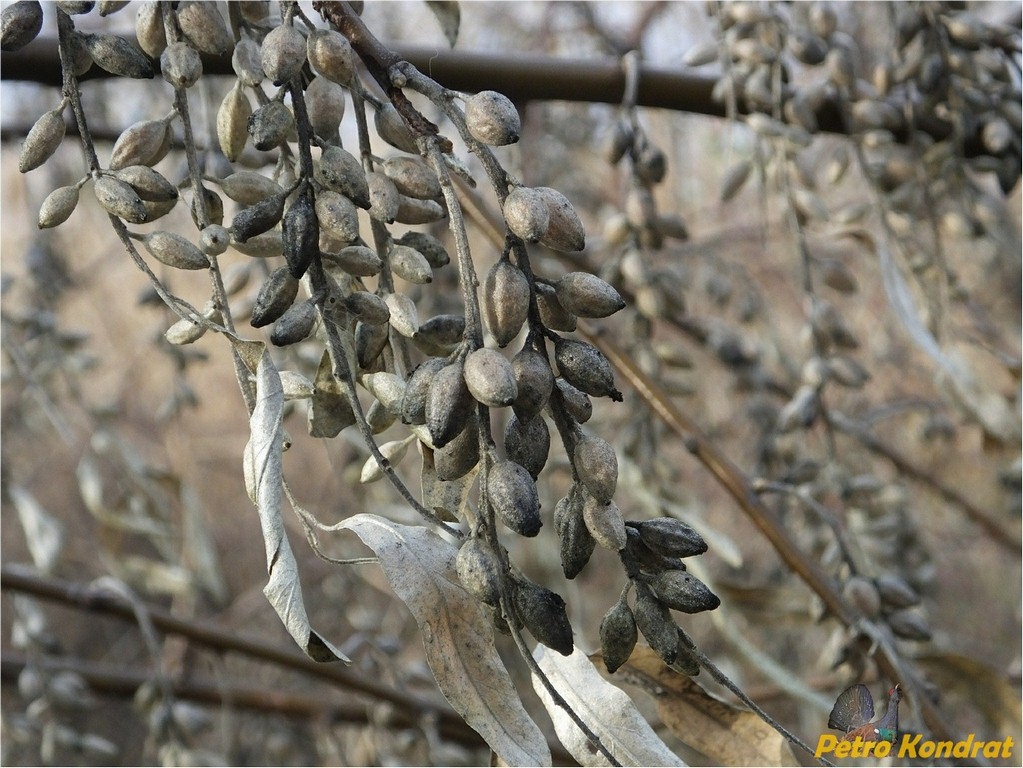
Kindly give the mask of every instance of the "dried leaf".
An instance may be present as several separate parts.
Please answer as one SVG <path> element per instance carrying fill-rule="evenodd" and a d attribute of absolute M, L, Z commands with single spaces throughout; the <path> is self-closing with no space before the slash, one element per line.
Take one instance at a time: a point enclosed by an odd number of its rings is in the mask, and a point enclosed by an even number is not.
<path fill-rule="evenodd" d="M 456 45 L 460 24 L 460 6 L 456 0 L 427 0 L 426 4 L 436 17 L 451 48 Z"/>
<path fill-rule="evenodd" d="M 345 520 L 341 527 L 352 529 L 376 554 L 393 591 L 408 606 L 421 630 L 428 661 L 441 690 L 458 714 L 484 738 L 501 760 L 510 765 L 551 765 L 551 757 L 543 734 L 525 711 L 493 642 L 492 626 L 480 604 L 460 586 L 455 568 L 457 549 L 428 529 L 401 525 L 373 515 L 360 514 Z"/>
<path fill-rule="evenodd" d="M 566 701 L 622 765 L 686 766 L 683 762 L 663 743 L 626 693 L 603 678 L 584 653 L 577 648 L 570 656 L 562 656 L 539 645 L 533 653 L 540 667 Z M 534 673 L 533 685 L 552 718 L 559 739 L 581 765 L 609 765 L 607 759 L 593 748 L 587 738 L 565 711 L 555 703 Z"/>
<path fill-rule="evenodd" d="M 256 404 L 250 418 L 250 438 L 244 450 L 245 483 L 249 495 L 257 507 L 265 545 L 269 578 L 263 592 L 294 639 L 311 659 L 322 662 L 341 660 L 349 662 L 347 657 L 311 629 L 304 605 L 296 562 L 288 541 L 281 512 L 282 474 L 283 415 L 284 397 L 280 376 L 265 347 L 256 368 Z"/>
<path fill-rule="evenodd" d="M 20 523 L 25 533 L 26 542 L 34 564 L 42 573 L 51 573 L 58 561 L 64 540 L 64 529 L 60 522 L 43 508 L 36 498 L 25 489 L 18 486 L 12 486 L 8 491 L 17 511 Z"/>
<path fill-rule="evenodd" d="M 615 674 L 624 675 L 626 680 L 641 687 L 655 698 L 662 722 L 685 743 L 710 758 L 710 764 L 737 766 L 795 766 L 799 764 L 784 738 L 752 712 L 735 706 L 712 696 L 691 678 L 669 669 L 651 648 L 638 645 L 628 662 Z"/>

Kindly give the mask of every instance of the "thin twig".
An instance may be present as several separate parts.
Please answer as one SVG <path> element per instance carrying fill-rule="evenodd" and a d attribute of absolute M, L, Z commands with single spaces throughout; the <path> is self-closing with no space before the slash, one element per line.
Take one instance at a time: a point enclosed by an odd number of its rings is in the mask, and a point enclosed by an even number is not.
<path fill-rule="evenodd" d="M 182 619 L 158 607 L 146 605 L 146 613 L 153 626 L 164 632 L 183 636 L 198 644 L 223 652 L 236 652 L 280 666 L 303 672 L 317 678 L 329 680 L 346 688 L 389 703 L 415 717 L 428 714 L 459 728 L 468 729 L 460 717 L 445 705 L 427 700 L 406 691 L 393 690 L 373 680 L 368 679 L 343 666 L 318 663 L 294 651 L 293 647 L 280 648 L 246 637 L 235 630 L 226 631 L 204 622 Z M 120 596 L 99 592 L 81 584 L 38 575 L 27 567 L 5 565 L 0 570 L 0 589 L 19 592 L 83 609 L 107 614 L 131 621 L 137 618 L 134 608 Z"/>
<path fill-rule="evenodd" d="M 773 718 L 754 701 L 737 685 L 720 670 L 704 653 L 694 646 L 690 651 L 698 660 L 701 666 L 706 669 L 714 679 L 730 691 L 765 722 L 786 738 L 789 742 L 798 746 L 813 756 L 816 751 Z M 834 766 L 830 761 L 822 757 L 817 759 L 821 765 Z"/>

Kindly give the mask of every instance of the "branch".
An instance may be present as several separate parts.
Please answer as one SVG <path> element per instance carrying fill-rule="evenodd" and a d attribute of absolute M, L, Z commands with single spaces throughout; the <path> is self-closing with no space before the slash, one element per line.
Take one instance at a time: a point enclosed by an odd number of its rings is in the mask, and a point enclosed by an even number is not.
<path fill-rule="evenodd" d="M 453 90 L 475 92 L 490 89 L 499 91 L 515 102 L 557 100 L 620 105 L 626 82 L 625 74 L 618 59 L 586 60 L 442 50 L 396 45 L 389 47 L 397 57 L 371 57 L 383 70 L 385 81 L 387 69 L 402 58 L 445 87 Z M 725 105 L 711 98 L 716 78 L 672 69 L 640 65 L 636 105 L 726 118 Z M 56 54 L 56 43 L 52 39 L 38 38 L 20 51 L 0 54 L 0 79 L 34 82 L 44 85 L 60 85 L 60 69 Z M 821 132 L 848 134 L 838 103 L 828 99 L 815 114 Z M 204 74 L 234 76 L 230 56 L 210 57 L 203 55 Z M 913 127 L 939 141 L 949 137 L 954 129 L 950 123 L 931 119 Z M 963 149 L 967 157 L 986 154 L 978 134 L 967 139 Z M 94 66 L 81 80 L 112 77 Z M 901 143 L 909 140 L 910 132 L 903 132 L 896 137 Z M 746 106 L 740 102 L 739 113 L 747 113 Z"/>
<path fill-rule="evenodd" d="M 172 687 L 174 698 L 208 705 L 280 715 L 284 717 L 364 724 L 377 721 L 365 705 L 325 701 L 322 696 L 298 694 L 281 690 L 203 681 L 175 682 Z M 37 657 L 30 660 L 23 655 L 4 652 L 0 660 L 0 679 L 13 684 L 27 664 L 54 671 L 67 670 L 81 675 L 93 691 L 113 696 L 133 697 L 140 686 L 153 679 L 151 672 L 106 664 L 97 664 L 70 657 Z M 476 748 L 485 748 L 485 742 L 474 732 L 466 728 L 453 728 L 451 723 L 439 723 L 439 729 L 442 737 Z M 388 724 L 397 727 L 417 727 L 417 721 L 406 711 L 396 711 Z"/>
<path fill-rule="evenodd" d="M 158 607 L 148 605 L 147 612 L 153 625 L 166 633 L 180 635 L 208 648 L 239 653 L 331 681 L 344 687 L 390 703 L 411 719 L 427 715 L 436 717 L 439 724 L 452 729 L 473 733 L 460 717 L 446 706 L 416 696 L 406 691 L 397 691 L 341 666 L 321 664 L 290 650 L 286 650 L 218 628 L 206 623 L 181 619 Z M 36 597 L 132 621 L 136 618 L 132 606 L 125 600 L 105 592 L 99 593 L 82 584 L 38 575 L 26 567 L 5 565 L 0 570 L 0 589 L 30 594 Z"/>

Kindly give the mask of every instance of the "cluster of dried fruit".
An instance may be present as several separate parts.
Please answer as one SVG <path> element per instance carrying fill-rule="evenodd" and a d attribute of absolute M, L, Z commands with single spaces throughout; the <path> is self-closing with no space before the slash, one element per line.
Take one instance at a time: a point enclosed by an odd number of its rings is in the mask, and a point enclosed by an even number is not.
<path fill-rule="evenodd" d="M 191 215 L 199 234 L 192 239 L 170 231 L 124 232 L 157 261 L 178 269 L 220 269 L 218 258 L 230 248 L 253 258 L 265 277 L 247 303 L 241 294 L 253 267 L 223 277 L 222 299 L 172 325 L 165 335 L 172 344 L 189 344 L 247 311 L 252 328 L 272 327 L 268 338 L 277 346 L 295 345 L 314 336 L 320 363 L 314 375 L 282 371 L 285 399 L 306 401 L 310 435 L 328 438 L 359 422 L 363 409 L 348 384 L 358 382 L 373 397 L 364 419 L 373 435 L 401 422 L 409 435 L 382 444 L 363 469 L 362 482 L 377 480 L 417 442 L 441 484 L 479 476 L 479 508 L 445 510 L 469 517 L 473 527 L 458 556 L 458 574 L 469 591 L 495 610 L 495 624 L 524 626 L 541 642 L 567 655 L 574 645 L 564 602 L 556 593 L 519 575 L 500 541 L 497 521 L 521 536 L 536 537 L 543 524 L 536 480 L 547 463 L 551 445 L 548 416 L 556 425 L 571 463 L 574 483 L 553 513 L 565 574 L 574 579 L 598 544 L 619 554 L 638 595 L 635 623 L 668 661 L 676 659 L 678 635 L 668 609 L 695 611 L 716 607 L 717 599 L 687 572 L 679 559 L 707 548 L 693 531 L 670 520 L 628 524 L 613 500 L 619 467 L 611 444 L 580 429 L 592 414 L 591 396 L 621 400 L 609 362 L 595 346 L 569 336 L 580 318 L 606 318 L 626 306 L 615 288 L 592 274 L 574 271 L 550 279 L 532 273 L 526 249 L 533 242 L 558 251 L 580 251 L 586 244 L 582 222 L 568 199 L 554 188 L 526 186 L 504 174 L 489 148 L 515 143 L 522 132 L 518 112 L 508 98 L 491 90 L 464 97 L 464 111 L 448 112 L 469 148 L 487 160 L 507 229 L 507 248 L 484 278 L 478 300 L 471 259 L 458 260 L 467 312 L 420 319 L 414 293 L 397 285 L 426 286 L 451 260 L 443 242 L 425 231 L 391 231 L 447 219 L 452 200 L 447 170 L 423 147 L 434 139 L 416 133 L 394 104 L 374 98 L 360 80 L 352 44 L 336 28 L 315 28 L 293 3 L 282 3 L 282 17 L 270 18 L 268 2 L 232 3 L 230 30 L 214 3 L 140 5 L 136 19 L 137 47 L 113 37 L 76 32 L 71 14 L 90 11 L 91 4 L 59 3 L 61 48 L 72 81 L 94 63 L 120 76 L 153 77 L 156 58 L 163 78 L 175 89 L 176 108 L 164 117 L 131 125 L 118 137 L 106 168 L 96 158 L 84 180 L 49 194 L 40 211 L 40 227 L 56 226 L 72 215 L 82 187 L 91 180 L 96 199 L 107 212 L 130 225 L 154 222 L 179 204 L 178 186 L 153 168 L 169 153 L 176 123 L 184 128 L 186 153 L 193 153 L 186 92 L 202 78 L 202 54 L 231 55 L 235 78 L 218 109 L 214 134 L 230 173 L 203 174 L 190 156 Z M 629 139 L 638 193 L 650 204 L 629 221 L 638 243 L 681 224 L 655 215 L 649 188 L 665 175 L 664 156 L 637 131 Z M 62 141 L 69 97 L 39 120 L 26 140 L 19 165 L 24 172 L 42 165 Z M 397 151 L 383 160 L 372 154 L 363 137 L 357 154 L 343 148 L 339 127 L 349 100 L 363 122 L 366 103 L 373 104 L 375 133 Z M 39 31 L 39 3 L 22 1 L 4 10 L 4 49 L 24 44 Z M 488 409 L 510 408 L 501 457 L 491 436 Z M 525 336 L 512 357 L 484 345 L 484 328 L 500 349 Z M 227 164 L 250 160 L 275 167 L 272 176 Z M 352 366 L 350 383 L 337 373 L 339 358 Z M 438 139 L 450 167 L 464 167 Z M 623 601 L 617 624 L 633 612 Z"/>
<path fill-rule="evenodd" d="M 654 266 L 648 252 L 660 250 L 666 238 L 688 240 L 688 232 L 682 216 L 659 212 L 653 190 L 663 182 L 667 174 L 667 157 L 664 151 L 655 145 L 642 126 L 635 105 L 623 104 L 621 113 L 604 137 L 603 156 L 612 165 L 618 165 L 628 159 L 629 177 L 623 210 L 609 217 L 604 228 L 604 239 L 612 251 L 611 270 L 619 274 L 623 285 L 634 294 L 636 310 L 646 318 L 655 319 L 683 311 L 684 306 L 683 287 L 678 275 L 669 268 Z"/>
<path fill-rule="evenodd" d="M 866 219 L 873 212 L 881 226 L 881 237 L 927 301 L 928 322 L 937 327 L 948 321 L 946 296 L 968 301 L 966 289 L 943 255 L 966 240 L 999 242 L 1005 207 L 991 188 L 1012 189 L 1020 177 L 1020 143 L 1012 138 L 1021 131 L 1020 85 L 1012 58 L 1019 49 L 1019 30 L 983 20 L 971 10 L 944 3 L 902 3 L 892 7 L 893 39 L 873 63 L 840 28 L 842 9 L 825 2 L 790 5 L 731 1 L 712 8 L 720 29 L 717 39 L 691 49 L 685 62 L 692 67 L 718 61 L 722 71 L 713 95 L 753 131 L 759 148 L 755 158 L 741 159 L 726 172 L 721 197 L 726 203 L 739 193 L 759 163 L 759 177 L 782 193 L 802 265 L 807 312 L 802 338 L 806 357 L 787 403 L 765 420 L 766 474 L 780 480 L 764 484 L 788 490 L 783 510 L 817 506 L 803 533 L 845 587 L 845 595 L 867 620 L 885 623 L 898 638 L 925 641 L 931 632 L 918 608 L 920 590 L 930 579 L 931 567 L 899 488 L 869 475 L 852 475 L 839 456 L 814 458 L 805 431 L 823 422 L 849 424 L 823 406 L 825 394 L 838 399 L 834 387 L 862 389 L 871 373 L 851 355 L 861 344 L 838 304 L 820 293 L 822 286 L 844 296 L 858 291 L 857 279 L 848 266 L 818 244 L 852 235 L 850 242 L 862 248 Z M 853 554 L 836 540 L 817 499 L 841 497 L 846 519 L 864 546 Z M 830 209 L 819 191 L 857 174 L 868 184 L 873 199 Z M 824 156 L 822 180 L 818 178 L 820 120 L 825 120 L 833 108 L 853 140 Z M 1006 431 L 957 400 L 956 406 L 991 434 L 1009 435 Z M 845 633 L 838 631 L 839 657 L 860 664 Z M 896 293 L 908 290 L 889 263 L 886 290 Z M 916 312 L 905 303 L 894 311 L 905 319 Z"/>

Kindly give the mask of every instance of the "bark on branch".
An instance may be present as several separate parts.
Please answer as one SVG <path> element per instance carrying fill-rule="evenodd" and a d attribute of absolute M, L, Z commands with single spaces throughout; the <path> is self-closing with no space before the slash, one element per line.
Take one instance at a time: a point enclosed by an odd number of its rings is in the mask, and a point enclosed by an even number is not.
<path fill-rule="evenodd" d="M 396 45 L 387 48 L 445 87 L 456 91 L 475 92 L 490 89 L 499 91 L 518 103 L 553 100 L 615 104 L 621 103 L 626 80 L 621 62 L 616 59 L 566 59 L 543 56 L 521 56 L 444 50 Z M 712 99 L 714 77 L 641 64 L 636 105 L 725 118 L 725 105 Z M 38 38 L 21 51 L 0 54 L 0 78 L 58 86 L 61 82 L 56 40 Z M 848 134 L 841 111 L 836 103 L 827 100 L 816 114 L 820 130 L 829 133 Z M 234 76 L 230 56 L 214 57 L 203 55 L 204 74 Z M 938 140 L 946 139 L 952 132 L 952 124 L 930 120 L 915 127 Z M 977 136 L 965 142 L 964 151 L 967 157 L 984 153 Z M 94 65 L 80 80 L 112 77 Z M 374 59 L 375 65 L 388 66 L 394 58 Z M 740 112 L 746 111 L 740 102 Z"/>

